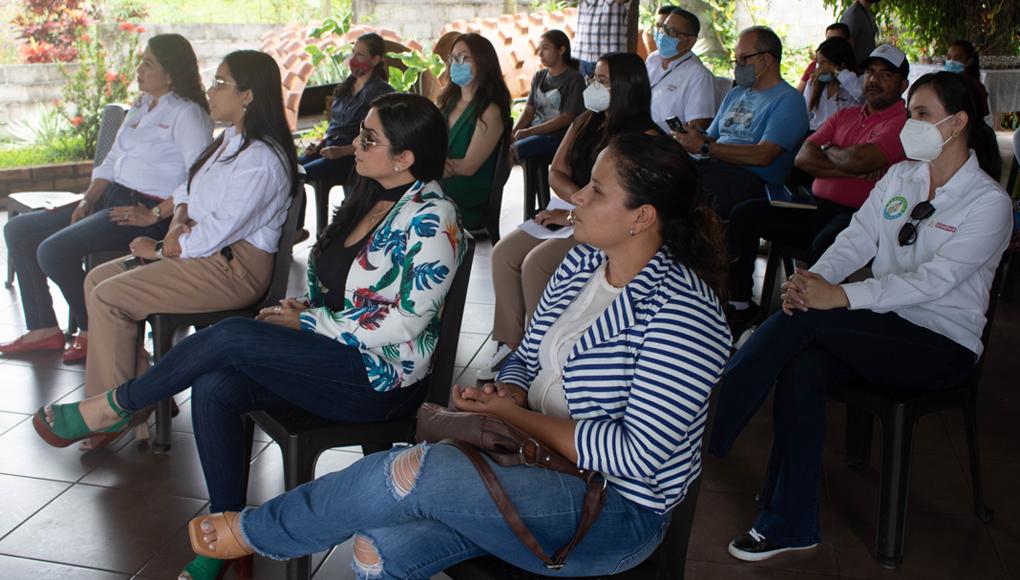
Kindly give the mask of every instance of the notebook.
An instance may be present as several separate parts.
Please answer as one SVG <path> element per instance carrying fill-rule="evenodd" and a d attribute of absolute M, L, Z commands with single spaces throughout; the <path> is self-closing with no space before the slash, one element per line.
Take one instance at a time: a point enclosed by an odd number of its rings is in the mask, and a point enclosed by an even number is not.
<path fill-rule="evenodd" d="M 801 209 L 817 209 L 817 204 L 815 198 L 807 189 L 801 186 L 796 186 L 796 190 L 792 190 L 785 185 L 766 184 L 765 189 L 771 206 Z"/>

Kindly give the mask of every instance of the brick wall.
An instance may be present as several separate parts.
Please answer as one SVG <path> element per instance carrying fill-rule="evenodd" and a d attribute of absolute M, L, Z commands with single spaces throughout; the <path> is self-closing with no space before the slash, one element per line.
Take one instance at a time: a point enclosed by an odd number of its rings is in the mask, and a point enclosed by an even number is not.
<path fill-rule="evenodd" d="M 23 191 L 63 191 L 82 192 L 87 188 L 91 180 L 92 165 L 91 161 L 7 169 L 0 170 L 0 200 L 5 200 L 8 194 Z"/>

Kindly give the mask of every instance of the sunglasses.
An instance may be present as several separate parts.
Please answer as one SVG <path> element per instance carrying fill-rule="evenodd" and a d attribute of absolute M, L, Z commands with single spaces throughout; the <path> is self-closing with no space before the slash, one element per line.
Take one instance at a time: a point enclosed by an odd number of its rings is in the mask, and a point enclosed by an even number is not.
<path fill-rule="evenodd" d="M 917 224 L 933 215 L 935 208 L 929 201 L 924 201 L 915 206 L 910 215 L 910 221 L 904 224 L 899 231 L 898 236 L 898 242 L 900 246 L 910 246 L 917 242 L 918 230 Z"/>
<path fill-rule="evenodd" d="M 380 145 L 381 143 L 373 139 L 370 135 L 363 122 L 360 125 L 360 129 L 357 140 L 360 147 L 363 152 L 367 151 L 371 148 Z"/>

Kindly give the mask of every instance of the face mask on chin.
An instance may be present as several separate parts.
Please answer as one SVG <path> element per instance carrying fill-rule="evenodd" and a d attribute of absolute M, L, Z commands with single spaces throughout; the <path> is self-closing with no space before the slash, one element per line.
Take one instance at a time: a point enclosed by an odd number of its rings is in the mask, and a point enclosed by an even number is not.
<path fill-rule="evenodd" d="M 935 124 L 909 118 L 900 133 L 900 140 L 907 158 L 918 161 L 929 162 L 933 161 L 941 155 L 944 146 L 955 137 L 953 135 L 944 140 L 941 133 L 937 127 L 954 116 L 950 115 Z"/>

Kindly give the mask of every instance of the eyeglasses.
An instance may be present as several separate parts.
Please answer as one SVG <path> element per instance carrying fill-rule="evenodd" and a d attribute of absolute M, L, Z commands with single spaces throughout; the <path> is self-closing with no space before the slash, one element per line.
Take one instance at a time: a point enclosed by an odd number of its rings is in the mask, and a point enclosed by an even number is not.
<path fill-rule="evenodd" d="M 591 86 L 594 82 L 606 88 L 610 88 L 610 80 L 604 77 L 590 76 L 585 76 L 585 82 L 586 86 Z"/>
<path fill-rule="evenodd" d="M 924 201 L 915 206 L 910 215 L 910 221 L 904 224 L 898 232 L 898 242 L 900 246 L 908 246 L 912 245 L 917 241 L 918 233 L 918 229 L 917 224 L 933 215 L 936 208 L 928 201 Z"/>
<path fill-rule="evenodd" d="M 745 65 L 747 62 L 747 60 L 753 57 L 764 54 L 772 54 L 767 51 L 761 51 L 742 56 L 733 61 L 733 65 Z"/>
<path fill-rule="evenodd" d="M 217 90 L 225 85 L 232 85 L 236 86 L 238 84 L 234 81 L 230 81 L 220 78 L 214 78 L 211 84 L 207 88 L 208 92 L 212 92 Z"/>
<path fill-rule="evenodd" d="M 686 37 L 695 37 L 698 35 L 694 34 L 687 33 L 678 29 L 668 26 L 664 24 L 658 24 L 656 28 L 661 32 L 666 35 L 675 39 L 679 39 L 683 36 Z"/>
<path fill-rule="evenodd" d="M 367 151 L 371 148 L 382 144 L 371 137 L 363 122 L 360 125 L 360 129 L 357 140 L 360 147 L 363 152 Z"/>

